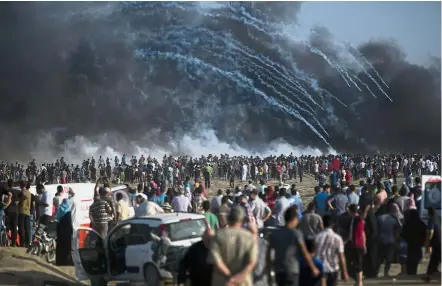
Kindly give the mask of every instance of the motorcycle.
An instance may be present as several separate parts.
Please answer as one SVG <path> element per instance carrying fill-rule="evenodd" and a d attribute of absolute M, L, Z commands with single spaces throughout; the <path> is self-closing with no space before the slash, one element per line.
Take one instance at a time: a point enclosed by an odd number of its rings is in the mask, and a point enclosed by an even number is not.
<path fill-rule="evenodd" d="M 43 257 L 43 255 L 48 263 L 55 263 L 56 257 L 56 235 L 47 230 L 47 226 L 43 225 L 44 224 L 39 224 L 37 228 L 35 233 L 34 238 L 30 246 L 28 247 L 27 252 L 29 254 L 38 256 Z"/>

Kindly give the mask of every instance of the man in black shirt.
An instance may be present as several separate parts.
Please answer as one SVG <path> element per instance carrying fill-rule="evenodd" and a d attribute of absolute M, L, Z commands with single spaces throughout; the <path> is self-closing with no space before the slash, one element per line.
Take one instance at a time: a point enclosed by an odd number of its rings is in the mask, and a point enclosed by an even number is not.
<path fill-rule="evenodd" d="M 17 246 L 16 241 L 17 241 L 18 223 L 18 206 L 20 190 L 17 189 L 13 187 L 13 181 L 14 180 L 10 179 L 7 182 L 7 187 L 6 191 L 8 192 L 11 197 L 11 202 L 7 209 L 5 210 L 6 216 L 6 224 L 8 228 L 11 232 L 11 246 L 13 247 Z"/>
<path fill-rule="evenodd" d="M 186 276 L 187 272 L 189 273 L 190 285 L 195 286 L 205 285 L 209 286 L 211 285 L 213 265 L 208 263 L 209 253 L 210 253 L 209 246 L 210 240 L 214 234 L 212 229 L 207 229 L 203 237 L 203 240 L 192 245 L 188 250 L 184 257 L 180 262 L 178 278 L 178 285 L 186 285 Z"/>
<path fill-rule="evenodd" d="M 30 218 L 30 228 L 29 232 L 30 236 L 29 241 L 32 242 L 34 234 L 35 222 L 37 218 L 36 210 L 36 206 L 37 196 L 33 194 L 31 194 L 31 199 Z"/>
<path fill-rule="evenodd" d="M 7 209 L 11 201 L 11 195 L 7 191 L 5 186 L 0 186 L 0 230 L 4 230 L 3 229 L 5 226 L 5 209 Z M 3 243 L 5 243 L 5 241 L 0 242 Z M 5 245 L 0 245 L 3 246 Z"/>

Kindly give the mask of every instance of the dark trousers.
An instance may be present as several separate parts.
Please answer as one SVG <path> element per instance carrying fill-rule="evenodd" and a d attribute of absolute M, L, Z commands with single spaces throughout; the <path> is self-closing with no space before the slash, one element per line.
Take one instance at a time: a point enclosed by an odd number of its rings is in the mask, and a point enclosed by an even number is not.
<path fill-rule="evenodd" d="M 441 262 L 441 248 L 439 247 L 435 247 L 433 246 L 431 254 L 430 259 L 427 270 L 427 275 L 430 276 L 435 272 L 437 272 L 438 267 Z"/>
<path fill-rule="evenodd" d="M 278 273 L 275 278 L 276 278 L 276 282 L 278 286 L 298 286 L 299 284 L 299 276 L 298 274 L 294 274 Z"/>
<path fill-rule="evenodd" d="M 338 272 L 335 272 L 331 273 L 326 273 L 326 286 L 337 286 L 338 284 Z"/>
<path fill-rule="evenodd" d="M 116 224 L 113 220 L 112 220 L 108 222 L 108 231 L 107 232 L 111 231 Z"/>
<path fill-rule="evenodd" d="M 211 180 L 210 176 L 204 176 L 205 182 L 205 186 L 206 188 L 210 188 L 211 186 Z"/>
<path fill-rule="evenodd" d="M 378 246 L 378 265 L 381 265 L 382 263 L 386 264 L 384 266 L 384 274 L 388 274 L 389 271 L 392 263 L 394 262 L 395 246 L 394 244 L 386 244 L 380 243 Z"/>
<path fill-rule="evenodd" d="M 18 217 L 18 213 L 8 213 L 7 216 L 7 225 L 9 229 L 11 232 L 11 246 L 15 246 L 17 245 L 16 240 L 17 242 L 17 237 Z"/>
<path fill-rule="evenodd" d="M 418 265 L 423 256 L 422 252 L 422 248 L 420 245 L 416 245 L 408 244 L 407 248 L 406 271 L 407 275 L 417 275 Z"/>
<path fill-rule="evenodd" d="M 50 220 L 50 216 L 48 215 L 43 215 L 45 214 L 41 215 L 39 220 L 39 224 L 42 224 L 46 226 L 48 225 Z"/>
<path fill-rule="evenodd" d="M 30 216 L 28 215 L 23 214 L 19 214 L 18 219 L 18 224 L 20 239 L 20 246 L 23 247 L 27 247 L 30 243 L 29 239 L 30 237 Z"/>
<path fill-rule="evenodd" d="M 94 223 L 94 230 L 102 237 L 100 238 L 105 238 L 107 235 L 109 227 L 109 225 L 106 221 L 106 223 Z"/>
<path fill-rule="evenodd" d="M 364 256 L 363 261 L 363 272 L 365 277 L 368 278 L 376 278 L 378 274 L 379 270 L 378 259 L 378 238 L 376 237 L 369 237 L 371 238 L 367 238 L 367 252 Z"/>

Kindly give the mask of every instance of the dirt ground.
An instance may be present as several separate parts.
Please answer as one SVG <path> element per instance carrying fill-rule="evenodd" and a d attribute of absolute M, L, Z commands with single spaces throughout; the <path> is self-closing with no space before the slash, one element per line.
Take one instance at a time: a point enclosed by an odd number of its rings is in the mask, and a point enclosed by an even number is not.
<path fill-rule="evenodd" d="M 73 286 L 88 285 L 88 283 L 83 283 L 76 281 L 74 267 L 58 267 L 48 264 L 42 259 L 34 256 L 30 256 L 25 253 L 25 249 L 19 248 L 0 248 L 0 286 L 23 286 L 27 285 L 32 286 Z M 395 281 L 393 278 L 382 278 L 366 280 L 364 285 L 395 285 L 399 286 L 418 285 L 425 285 L 419 277 L 413 276 L 398 276 Z M 424 262 L 420 265 L 419 270 L 420 277 L 425 272 L 428 261 L 426 258 Z M 392 267 L 391 274 L 396 276 L 400 271 L 400 266 L 395 263 Z M 434 281 L 430 285 L 441 285 L 440 273 L 436 273 Z M 355 283 L 351 281 L 346 283 L 342 282 L 338 285 L 352 285 Z M 379 273 L 382 273 L 382 268 Z"/>
<path fill-rule="evenodd" d="M 55 286 L 74 285 L 85 285 L 76 281 L 74 267 L 56 267 L 45 262 L 44 259 L 26 254 L 26 250 L 23 248 L 0 248 L 0 285 L 23 285 L 36 286 L 51 285 Z"/>
<path fill-rule="evenodd" d="M 74 267 L 58 267 L 48 264 L 42 259 L 34 256 L 30 256 L 25 253 L 25 249 L 19 248 L 0 248 L 0 286 L 5 285 L 23 285 L 36 286 L 51 285 L 58 286 L 64 285 L 87 285 L 87 284 L 76 281 Z M 389 278 L 381 278 L 365 281 L 365 285 L 395 285 L 399 286 L 414 285 L 425 285 L 419 277 L 398 276 L 396 280 Z M 315 182 L 312 176 L 306 175 L 302 183 L 292 181 L 288 181 L 289 184 L 296 183 L 298 191 L 300 192 L 304 205 L 311 201 L 313 197 Z M 219 189 L 225 190 L 229 188 L 229 182 L 225 181 L 215 180 L 208 194 L 213 194 Z M 428 256 L 419 267 L 419 275 L 425 273 L 426 268 L 428 261 Z M 396 275 L 400 273 L 400 265 L 394 264 L 392 267 L 391 274 Z M 434 285 L 441 285 L 440 274 L 435 275 L 439 278 L 430 284 Z M 341 282 L 340 285 L 354 285 L 353 281 L 346 283 Z M 272 181 L 269 184 L 277 185 L 278 181 Z M 380 274 L 384 271 L 381 269 Z M 238 181 L 234 183 L 240 184 Z"/>

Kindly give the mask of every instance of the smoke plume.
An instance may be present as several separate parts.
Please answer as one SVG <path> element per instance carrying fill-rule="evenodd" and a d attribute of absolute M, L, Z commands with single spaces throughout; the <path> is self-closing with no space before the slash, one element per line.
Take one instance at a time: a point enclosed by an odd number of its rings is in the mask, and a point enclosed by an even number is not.
<path fill-rule="evenodd" d="M 434 64 L 426 67 L 409 63 L 400 47 L 391 41 L 369 41 L 357 47 L 335 43 L 331 34 L 323 26 L 313 30 L 308 41 L 300 42 L 290 29 L 295 23 L 300 4 L 288 2 L 256 2 L 250 6 L 239 3 L 181 2 L 110 2 L 36 2 L 28 3 L 2 2 L 0 6 L 0 58 L 0 158 L 7 160 L 51 160 L 55 155 L 78 161 L 87 156 L 112 156 L 118 153 L 162 155 L 166 153 L 198 155 L 213 153 L 250 154 L 288 153 L 303 154 L 319 154 L 323 152 L 427 152 L 439 150 L 441 133 L 440 58 L 434 59 Z"/>

